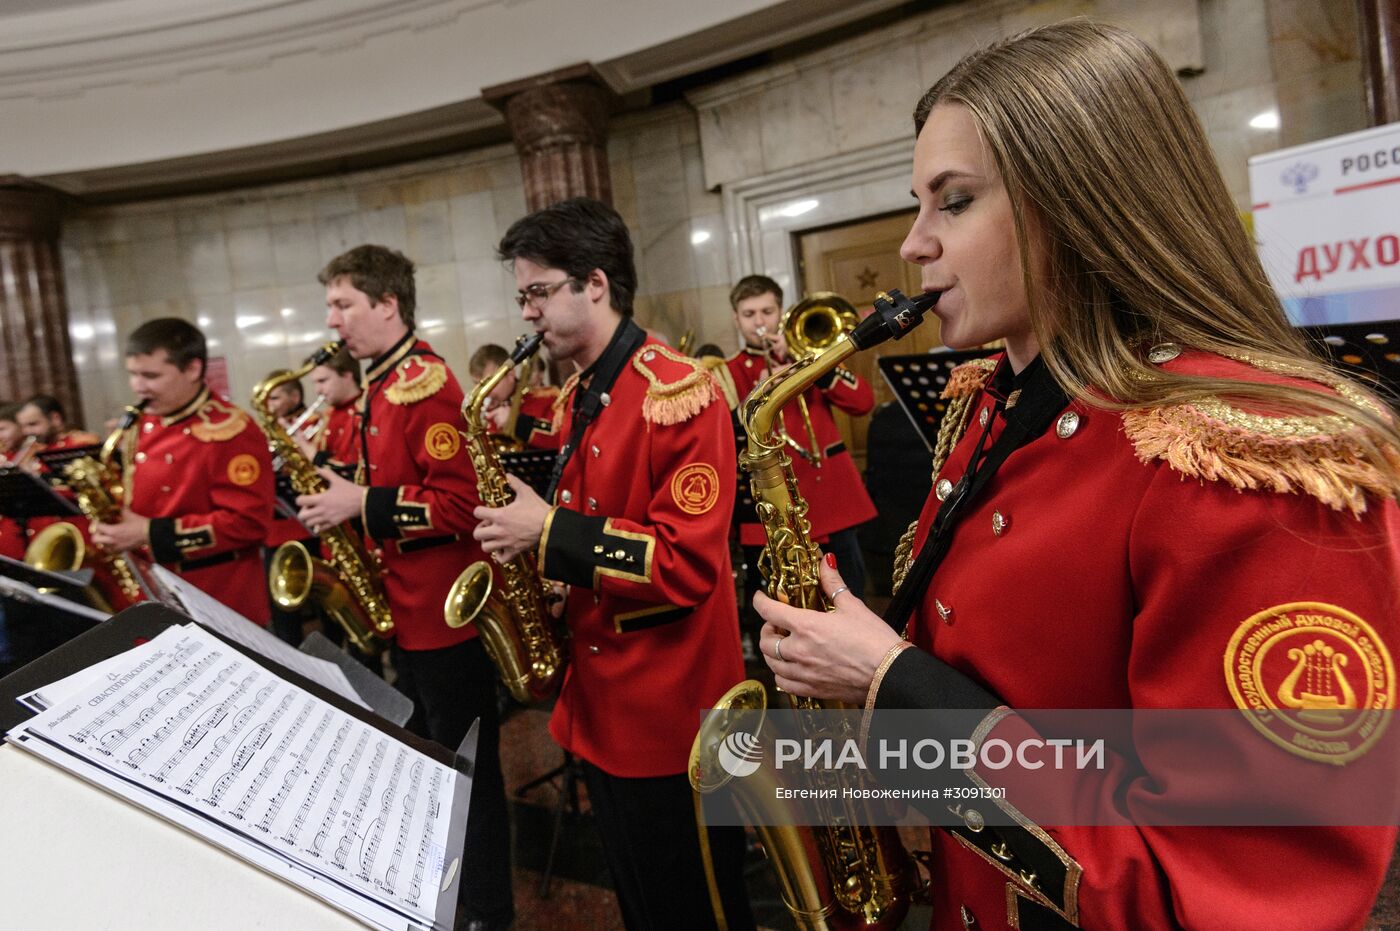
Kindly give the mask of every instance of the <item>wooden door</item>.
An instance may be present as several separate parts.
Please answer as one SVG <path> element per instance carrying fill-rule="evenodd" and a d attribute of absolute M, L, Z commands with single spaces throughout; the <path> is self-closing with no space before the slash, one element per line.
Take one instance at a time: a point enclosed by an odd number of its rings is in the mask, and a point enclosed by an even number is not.
<path fill-rule="evenodd" d="M 920 269 L 900 259 L 899 249 L 912 224 L 916 210 L 799 234 L 800 280 L 804 294 L 819 291 L 835 291 L 863 311 L 872 306 L 877 293 L 897 287 L 907 295 L 920 293 Z M 937 319 L 929 314 L 922 325 L 901 340 L 888 342 L 873 350 L 855 355 L 847 364 L 856 374 L 873 384 L 877 406 L 893 399 L 893 394 L 879 374 L 875 361 L 880 354 L 902 355 L 928 351 L 940 345 Z M 844 438 L 861 470 L 865 467 L 868 417 L 851 418 L 839 411 L 833 411 Z"/>

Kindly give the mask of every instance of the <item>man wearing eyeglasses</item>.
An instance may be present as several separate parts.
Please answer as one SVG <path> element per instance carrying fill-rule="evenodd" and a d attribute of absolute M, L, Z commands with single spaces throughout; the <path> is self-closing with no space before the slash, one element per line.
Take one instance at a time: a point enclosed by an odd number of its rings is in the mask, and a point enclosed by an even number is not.
<path fill-rule="evenodd" d="M 515 222 L 499 245 L 500 258 L 512 261 L 523 319 L 541 334 L 552 359 L 572 362 L 577 370 L 561 390 L 560 452 L 547 501 L 513 478 L 516 500 L 502 508 L 478 508 L 477 537 L 494 558 L 507 558 L 538 547 L 541 575 L 570 587 L 564 613 L 573 637 L 569 669 L 549 724 L 556 742 L 579 758 L 627 929 L 715 928 L 686 768 L 702 712 L 743 676 L 727 531 L 735 493 L 734 442 L 728 412 L 707 369 L 651 338 L 631 319 L 636 278 L 630 234 L 614 209 L 597 201 L 575 197 Z M 742 829 L 711 828 L 707 839 L 729 928 L 753 927 L 742 883 Z"/>
<path fill-rule="evenodd" d="M 513 918 L 508 821 L 498 751 L 497 676 L 473 625 L 453 630 L 444 623 L 443 610 L 450 584 L 468 564 L 485 557 L 471 535 L 478 498 L 475 473 L 460 434 L 463 391 L 441 357 L 414 332 L 415 290 L 414 264 L 397 250 L 364 244 L 330 261 L 318 277 L 326 287 L 327 325 L 338 333 L 352 357 L 370 360 L 364 374 L 356 482 L 349 482 L 327 466 L 318 469 L 329 485 L 324 493 L 298 497 L 299 519 L 315 533 L 358 517 L 383 564 L 383 585 L 395 626 L 391 655 L 396 687 L 415 702 L 409 728 L 455 750 L 476 718 L 481 720 L 462 870 L 461 909 L 468 928 L 506 928 Z"/>

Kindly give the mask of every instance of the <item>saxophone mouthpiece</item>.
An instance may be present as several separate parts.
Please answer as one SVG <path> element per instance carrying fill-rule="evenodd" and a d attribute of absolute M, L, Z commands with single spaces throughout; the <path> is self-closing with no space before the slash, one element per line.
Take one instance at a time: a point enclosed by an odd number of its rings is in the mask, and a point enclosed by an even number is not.
<path fill-rule="evenodd" d="M 878 295 L 874 303 L 874 311 L 852 330 L 849 337 L 859 350 L 866 350 L 889 339 L 898 340 L 921 323 L 927 313 L 938 301 L 942 292 L 928 292 L 917 295 L 911 299 L 895 288 Z"/>
<path fill-rule="evenodd" d="M 510 356 L 510 362 L 512 366 L 516 365 L 532 356 L 538 349 L 543 339 L 543 333 L 536 332 L 532 334 L 519 337 Z"/>
<path fill-rule="evenodd" d="M 307 359 L 307 363 L 313 368 L 319 366 L 327 364 L 341 349 L 344 345 L 344 341 L 336 341 L 325 344 Z"/>

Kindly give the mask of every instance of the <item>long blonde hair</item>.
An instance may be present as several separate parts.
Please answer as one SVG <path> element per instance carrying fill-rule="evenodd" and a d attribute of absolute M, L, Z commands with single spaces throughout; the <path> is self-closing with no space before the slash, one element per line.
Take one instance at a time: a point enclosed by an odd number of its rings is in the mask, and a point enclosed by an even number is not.
<path fill-rule="evenodd" d="M 1139 38 L 1117 27 L 1077 20 L 1029 30 L 967 55 L 924 95 L 914 113 L 917 133 L 937 104 L 960 104 L 970 112 L 995 160 L 1011 202 L 1034 330 L 1048 368 L 1071 395 L 1102 407 L 1130 410 L 1218 398 L 1236 400 L 1284 415 L 1339 417 L 1362 465 L 1374 469 L 1372 489 L 1400 493 L 1400 435 L 1389 415 L 1356 384 L 1316 356 L 1285 315 L 1232 203 L 1208 143 L 1184 92 L 1165 62 Z M 1248 360 L 1261 368 L 1339 388 L 1340 394 L 1294 385 L 1249 382 L 1173 374 L 1145 361 L 1144 349 L 1162 341 Z M 1029 260 L 1031 229 L 1046 258 L 1038 267 Z"/>

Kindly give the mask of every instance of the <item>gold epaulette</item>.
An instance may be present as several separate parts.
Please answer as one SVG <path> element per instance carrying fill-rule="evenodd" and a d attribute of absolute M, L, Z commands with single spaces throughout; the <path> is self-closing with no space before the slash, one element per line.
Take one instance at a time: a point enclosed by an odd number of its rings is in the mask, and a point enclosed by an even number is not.
<path fill-rule="evenodd" d="M 955 367 L 951 372 L 946 385 L 941 394 L 941 398 L 948 399 L 968 396 L 980 392 L 998 364 L 997 360 L 992 358 L 982 358 L 967 361 Z"/>
<path fill-rule="evenodd" d="M 434 395 L 447 383 L 448 373 L 445 364 L 438 360 L 410 354 L 396 366 L 394 382 L 384 389 L 384 395 L 392 404 L 405 405 L 416 403 Z"/>
<path fill-rule="evenodd" d="M 698 360 L 710 373 L 717 385 L 728 407 L 732 410 L 736 409 L 741 401 L 732 373 L 724 359 L 712 356 L 707 356 Z"/>
<path fill-rule="evenodd" d="M 632 358 L 632 366 L 648 380 L 649 386 L 642 407 L 643 419 L 649 423 L 671 425 L 686 421 L 706 408 L 719 394 L 717 384 L 707 369 L 691 357 L 681 355 L 658 343 L 644 345 Z M 684 367 L 684 374 L 674 380 L 666 381 L 648 365 L 658 356 Z"/>
<path fill-rule="evenodd" d="M 1334 415 L 1291 416 L 1250 413 L 1214 397 L 1189 403 L 1130 410 L 1123 414 L 1124 429 L 1143 463 L 1159 458 L 1181 474 L 1201 480 L 1222 481 L 1237 489 L 1307 494 L 1336 510 L 1346 509 L 1357 517 L 1367 510 L 1366 494 L 1389 498 L 1394 490 L 1375 466 L 1367 461 L 1359 439 L 1361 431 L 1348 419 Z"/>
<path fill-rule="evenodd" d="M 249 421 L 248 415 L 238 407 L 211 396 L 195 414 L 195 421 L 190 427 L 190 433 L 197 439 L 204 442 L 221 442 L 230 440 L 239 435 Z"/>

